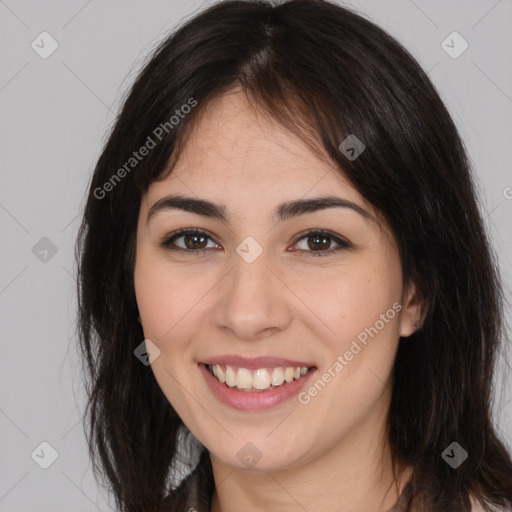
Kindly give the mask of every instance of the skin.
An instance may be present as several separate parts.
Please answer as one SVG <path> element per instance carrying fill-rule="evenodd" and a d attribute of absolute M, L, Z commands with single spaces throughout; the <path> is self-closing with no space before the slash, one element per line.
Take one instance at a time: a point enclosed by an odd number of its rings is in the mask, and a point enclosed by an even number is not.
<path fill-rule="evenodd" d="M 211 508 L 213 512 L 280 510 L 285 511 L 387 511 L 398 500 L 385 429 L 391 394 L 391 372 L 400 336 L 410 336 L 419 317 L 419 303 L 414 286 L 404 287 L 398 251 L 386 227 L 378 223 L 376 213 L 336 167 L 317 157 L 302 141 L 250 106 L 242 92 L 236 89 L 212 102 L 192 135 L 175 169 L 165 180 L 153 183 L 142 198 L 137 233 L 135 288 L 144 335 L 158 346 L 161 353 L 151 366 L 160 388 L 192 433 L 210 452 L 216 485 Z M 320 377 L 366 328 L 373 325 L 396 302 L 403 308 L 308 404 L 301 404 L 295 397 L 269 410 L 241 412 L 224 405 L 211 394 L 197 363 L 214 355 L 238 354 L 250 357 L 269 355 L 314 362 Z M 275 223 L 269 214 L 280 202 L 331 194 L 352 201 L 371 214 L 371 221 L 349 208 L 330 208 Z M 147 222 L 148 209 L 163 196 L 171 193 L 207 199 L 225 205 L 232 218 L 230 224 L 181 210 L 161 210 Z M 160 240 L 181 228 L 197 228 L 210 233 L 206 241 L 189 237 L 188 247 L 204 249 L 200 257 L 171 251 L 159 245 Z M 340 247 L 328 237 L 327 244 L 299 236 L 308 229 L 326 229 L 352 244 L 321 258 L 310 254 Z M 236 253 L 236 247 L 249 235 L 263 247 L 263 253 L 250 265 Z M 250 471 L 238 458 L 237 452 L 250 441 L 263 456 Z M 182 236 L 173 243 L 183 248 L 187 241 Z M 399 491 L 407 481 L 408 469 L 403 474 Z"/>

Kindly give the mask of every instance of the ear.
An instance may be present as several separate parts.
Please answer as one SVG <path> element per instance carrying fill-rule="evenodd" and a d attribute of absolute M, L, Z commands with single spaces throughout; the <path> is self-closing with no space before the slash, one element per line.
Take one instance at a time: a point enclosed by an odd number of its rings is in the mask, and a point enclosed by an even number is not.
<path fill-rule="evenodd" d="M 404 291 L 404 295 L 402 303 L 403 304 L 403 308 L 400 321 L 400 337 L 408 337 L 421 327 L 424 320 L 423 303 L 417 291 L 416 285 L 411 282 L 410 286 Z"/>

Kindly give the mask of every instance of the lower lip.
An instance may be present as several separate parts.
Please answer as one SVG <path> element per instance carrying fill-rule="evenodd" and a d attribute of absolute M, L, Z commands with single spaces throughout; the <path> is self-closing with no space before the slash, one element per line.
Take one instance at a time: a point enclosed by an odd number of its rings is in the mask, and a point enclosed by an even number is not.
<path fill-rule="evenodd" d="M 204 376 L 209 387 L 215 397 L 225 404 L 233 408 L 246 411 L 268 409 L 278 405 L 298 394 L 304 386 L 316 369 L 312 369 L 304 376 L 299 379 L 281 385 L 273 390 L 261 392 L 256 392 L 240 391 L 235 388 L 232 388 L 221 382 L 211 374 L 205 364 L 199 363 L 199 367 Z"/>

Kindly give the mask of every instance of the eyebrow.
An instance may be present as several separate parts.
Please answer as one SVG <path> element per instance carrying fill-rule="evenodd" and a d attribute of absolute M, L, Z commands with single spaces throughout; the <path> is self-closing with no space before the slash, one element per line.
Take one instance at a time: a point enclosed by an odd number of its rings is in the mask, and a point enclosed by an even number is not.
<path fill-rule="evenodd" d="M 369 212 L 359 205 L 348 200 L 334 196 L 324 196 L 315 198 L 287 201 L 280 204 L 272 211 L 272 219 L 279 222 L 300 216 L 309 213 L 331 208 L 348 208 L 358 213 L 367 220 L 374 221 L 373 217 Z M 232 218 L 224 205 L 216 203 L 203 199 L 199 199 L 178 195 L 168 195 L 163 197 L 153 204 L 149 210 L 146 223 L 149 223 L 150 219 L 157 213 L 166 210 L 181 210 L 197 214 L 206 217 L 217 219 L 225 224 L 229 224 Z"/>

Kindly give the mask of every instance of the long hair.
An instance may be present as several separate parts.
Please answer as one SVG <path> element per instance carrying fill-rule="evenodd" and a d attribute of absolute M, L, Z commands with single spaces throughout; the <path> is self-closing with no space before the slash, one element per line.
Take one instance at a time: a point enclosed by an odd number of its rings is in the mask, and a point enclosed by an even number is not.
<path fill-rule="evenodd" d="M 106 478 L 120 509 L 127 512 L 156 511 L 165 503 L 177 511 L 182 500 L 169 483 L 177 457 L 178 432 L 184 425 L 158 386 L 150 367 L 142 364 L 133 353 L 145 337 L 139 322 L 133 279 L 137 220 L 141 199 L 151 183 L 168 176 L 209 101 L 236 87 L 241 87 L 254 104 L 299 137 L 315 151 L 329 158 L 381 215 L 391 229 L 399 250 L 405 284 L 414 282 L 424 305 L 424 326 L 407 339 L 400 339 L 394 370 L 388 429 L 393 459 L 412 466 L 410 511 L 415 498 L 428 500 L 432 511 L 469 510 L 471 495 L 486 509 L 512 504 L 512 461 L 503 441 L 498 437 L 491 416 L 493 374 L 503 336 L 503 299 L 497 266 L 478 205 L 471 169 L 462 140 L 436 89 L 414 58 L 390 35 L 357 13 L 325 0 L 289 0 L 276 5 L 264 0 L 226 0 L 213 5 L 182 24 L 157 47 L 143 67 L 126 98 L 95 167 L 76 244 L 78 268 L 78 330 L 88 393 L 86 432 L 95 474 Z M 348 135 L 356 135 L 367 148 L 357 159 L 350 159 L 338 146 Z M 455 441 L 469 454 L 467 460 L 454 470 L 441 455 Z M 214 489 L 209 458 L 202 456 L 200 476 L 204 489 Z M 150 148 L 145 157 L 132 155 L 143 146 Z"/>

